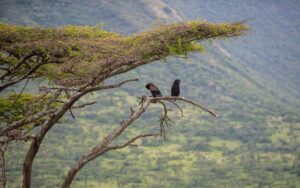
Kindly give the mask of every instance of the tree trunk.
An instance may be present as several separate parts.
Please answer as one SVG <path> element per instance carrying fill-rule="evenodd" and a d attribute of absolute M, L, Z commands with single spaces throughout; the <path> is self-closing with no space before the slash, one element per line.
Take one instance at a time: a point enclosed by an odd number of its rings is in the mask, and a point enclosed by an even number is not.
<path fill-rule="evenodd" d="M 30 188 L 31 186 L 31 181 L 32 167 L 33 161 L 38 151 L 40 146 L 40 142 L 36 139 L 35 138 L 31 144 L 24 161 L 23 166 L 23 175 L 22 184 L 22 188 Z"/>
<path fill-rule="evenodd" d="M 4 188 L 6 186 L 6 182 L 5 167 L 5 153 L 7 145 L 5 144 L 1 144 L 0 147 L 0 188 Z"/>
<path fill-rule="evenodd" d="M 90 151 L 82 156 L 69 171 L 66 178 L 61 186 L 61 188 L 69 188 L 73 180 L 77 174 L 84 165 L 98 157 L 103 154 L 112 149 L 113 148 L 109 148 L 109 145 L 129 126 L 138 118 L 144 113 L 146 109 L 149 105 L 151 101 L 151 99 L 147 98 L 147 100 L 143 102 L 140 108 L 136 111 L 132 113 L 130 117 L 126 120 L 121 122 L 120 126 L 116 128 L 109 134 L 96 146 Z"/>
<path fill-rule="evenodd" d="M 75 102 L 82 96 L 87 93 L 87 91 L 83 91 L 83 92 L 77 94 L 72 97 L 70 97 L 69 101 L 62 106 L 60 110 L 59 110 L 46 121 L 41 127 L 41 129 L 37 134 L 36 138 L 33 140 L 27 153 L 23 164 L 23 171 L 22 188 L 30 188 L 31 186 L 31 180 L 32 168 L 33 162 L 42 142 L 44 138 L 44 137 L 47 133 L 58 120 L 64 115 L 66 111 L 70 109 Z"/>

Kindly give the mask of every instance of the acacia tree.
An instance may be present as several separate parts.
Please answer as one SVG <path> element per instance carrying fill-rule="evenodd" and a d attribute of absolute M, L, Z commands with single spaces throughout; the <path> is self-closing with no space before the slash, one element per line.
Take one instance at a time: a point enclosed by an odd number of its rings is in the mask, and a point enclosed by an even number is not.
<path fill-rule="evenodd" d="M 94 104 L 94 102 L 78 105 L 74 104 L 87 94 L 98 91 L 120 87 L 129 82 L 137 81 L 139 79 L 129 79 L 119 83 L 108 85 L 103 84 L 105 80 L 133 69 L 139 66 L 150 63 L 156 60 L 165 60 L 166 56 L 186 55 L 190 52 L 203 50 L 203 46 L 195 42 L 210 39 L 234 37 L 245 33 L 249 28 L 242 22 L 212 24 L 207 22 L 191 21 L 191 22 L 163 25 L 142 33 L 125 36 L 105 31 L 100 28 L 88 26 L 67 26 L 55 28 L 28 27 L 0 24 L 0 91 L 2 95 L 0 102 L 0 134 L 1 138 L 0 173 L 2 186 L 5 186 L 4 154 L 7 144 L 20 140 L 29 141 L 30 145 L 23 163 L 23 174 L 22 187 L 27 188 L 31 186 L 32 164 L 45 136 L 52 127 L 69 111 L 73 116 L 72 110 Z M 173 97 L 161 97 L 157 98 L 147 97 L 140 97 L 140 107 L 135 110 L 131 108 L 131 114 L 128 119 L 121 122 L 119 126 L 109 134 L 91 150 L 86 152 L 71 168 L 63 182 L 62 187 L 69 187 L 72 181 L 80 169 L 90 161 L 108 151 L 124 148 L 139 138 L 153 136 L 164 136 L 164 125 L 170 123 L 165 101 L 171 102 L 182 112 Z M 113 141 L 129 126 L 144 113 L 151 103 L 162 104 L 163 112 L 160 118 L 160 131 L 156 133 L 149 133 L 138 135 L 120 145 L 112 145 Z M 37 79 L 43 79 L 45 84 L 39 87 L 39 92 L 24 92 L 25 86 Z M 214 112 L 190 100 L 175 96 L 176 101 L 183 101 L 198 107 L 216 116 Z M 5 91 L 19 82 L 24 85 L 18 94 Z"/>

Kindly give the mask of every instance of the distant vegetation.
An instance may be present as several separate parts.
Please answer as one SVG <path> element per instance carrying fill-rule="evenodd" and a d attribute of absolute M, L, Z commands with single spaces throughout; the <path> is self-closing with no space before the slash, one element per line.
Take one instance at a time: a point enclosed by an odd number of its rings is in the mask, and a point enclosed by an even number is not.
<path fill-rule="evenodd" d="M 210 106 L 220 114 L 219 119 L 213 119 L 193 108 L 184 105 L 184 119 L 176 110 L 169 115 L 177 120 L 175 125 L 167 127 L 167 140 L 157 139 L 144 139 L 136 142 L 136 146 L 105 154 L 82 169 L 73 182 L 72 187 L 227 187 L 300 187 L 300 117 L 298 48 L 299 50 L 299 0 L 277 1 L 269 0 L 239 1 L 205 1 L 191 0 L 187 1 L 167 0 L 150 1 L 146 3 L 142 1 L 105 1 L 101 0 L 85 1 L 27 1 L 5 0 L 0 2 L 0 18 L 3 22 L 21 25 L 61 26 L 66 24 L 77 25 L 97 25 L 97 29 L 112 31 L 128 35 L 134 32 L 146 30 L 160 24 L 162 19 L 152 9 L 162 10 L 157 5 L 164 5 L 170 10 L 181 16 L 183 20 L 197 19 L 201 17 L 209 21 L 228 21 L 246 19 L 251 28 L 250 35 L 235 40 L 201 43 L 205 48 L 205 52 L 201 56 L 193 53 L 186 58 L 166 58 L 161 61 L 148 64 L 120 76 L 107 80 L 106 84 L 113 83 L 133 77 L 138 77 L 140 81 L 120 90 L 106 91 L 89 95 L 79 102 L 97 101 L 98 103 L 83 110 L 74 111 L 75 119 L 68 113 L 46 136 L 33 166 L 32 187 L 58 187 L 70 168 L 82 154 L 96 144 L 130 114 L 129 106 L 134 106 L 138 103 L 136 97 L 147 94 L 144 86 L 150 80 L 156 83 L 166 96 L 169 92 L 171 82 L 178 77 L 182 80 L 183 96 Z M 28 148 L 19 141 L 9 146 L 6 157 L 8 187 L 20 187 L 23 159 Z M 158 104 L 145 114 L 130 127 L 117 143 L 121 143 L 131 137 L 144 131 L 157 131 L 159 122 L 157 116 L 160 111 Z M 23 83 L 7 90 L 17 95 Z M 37 90 L 35 85 L 29 84 L 24 91 Z M 178 22 L 177 18 L 170 16 L 168 22 Z M 71 54 L 76 56 L 76 46 Z M 72 32 L 73 26 L 67 26 Z M 93 58 L 85 58 L 92 62 Z"/>

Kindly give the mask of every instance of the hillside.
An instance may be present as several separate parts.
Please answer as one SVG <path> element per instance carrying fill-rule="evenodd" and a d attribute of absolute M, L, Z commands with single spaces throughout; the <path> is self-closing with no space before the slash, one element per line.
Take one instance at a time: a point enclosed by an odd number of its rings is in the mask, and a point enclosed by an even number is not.
<path fill-rule="evenodd" d="M 35 164 L 33 181 L 34 187 L 51 187 L 58 184 L 68 167 L 85 151 L 130 113 L 129 106 L 136 105 L 136 96 L 148 94 L 143 86 L 150 80 L 158 84 L 164 94 L 169 93 L 170 85 L 175 78 L 180 78 L 182 82 L 183 96 L 196 100 L 214 109 L 221 115 L 219 119 L 214 119 L 203 113 L 188 107 L 184 108 L 184 118 L 180 118 L 178 112 L 174 111 L 172 115 L 177 121 L 175 126 L 168 127 L 168 141 L 145 139 L 136 147 L 109 153 L 86 166 L 77 178 L 74 187 L 154 187 L 264 187 L 300 187 L 299 177 L 300 173 L 300 137 L 300 95 L 299 36 L 299 11 L 300 5 L 298 1 L 229 1 L 199 1 L 195 0 L 183 1 L 172 0 L 114 1 L 104 0 L 82 1 L 30 1 L 2 0 L 0 4 L 0 20 L 15 24 L 52 26 L 69 24 L 80 25 L 104 25 L 105 29 L 126 34 L 144 30 L 162 22 L 173 22 L 198 18 L 216 22 L 248 19 L 252 30 L 247 36 L 214 43 L 206 42 L 207 51 L 203 54 L 191 54 L 186 58 L 168 58 L 167 63 L 157 62 L 139 68 L 115 79 L 139 77 L 140 82 L 119 90 L 110 91 L 87 97 L 91 100 L 97 100 L 97 104 L 88 108 L 84 111 L 76 111 L 76 120 L 66 117 L 61 125 L 56 126 L 48 136 Z M 16 143 L 10 150 L 7 164 L 8 168 L 9 187 L 17 187 L 21 175 L 20 170 L 24 153 L 23 145 Z M 124 137 L 137 133 L 158 128 L 157 120 L 160 109 L 155 107 L 133 126 Z"/>
<path fill-rule="evenodd" d="M 269 83 L 276 85 L 281 89 L 287 91 L 299 99 L 300 95 L 300 83 L 299 79 L 300 71 L 299 61 L 300 55 L 300 51 L 299 44 L 300 40 L 298 36 L 300 23 L 299 19 L 300 2 L 295 0 L 281 1 L 274 1 L 270 0 L 264 1 L 241 1 L 235 0 L 228 2 L 219 0 L 211 2 L 193 0 L 187 1 L 190 3 L 184 3 L 181 1 L 170 1 L 166 0 L 166 2 L 175 6 L 178 11 L 184 14 L 185 19 L 192 19 L 203 18 L 209 21 L 247 20 L 248 24 L 252 27 L 252 32 L 246 39 L 236 40 L 230 44 L 225 46 L 232 58 L 257 72 Z"/>

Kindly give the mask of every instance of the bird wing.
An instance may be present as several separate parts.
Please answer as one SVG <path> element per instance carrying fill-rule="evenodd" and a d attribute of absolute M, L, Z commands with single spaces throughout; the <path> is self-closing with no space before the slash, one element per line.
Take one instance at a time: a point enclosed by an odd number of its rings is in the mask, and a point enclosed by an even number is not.
<path fill-rule="evenodd" d="M 174 83 L 171 88 L 171 96 L 173 96 L 175 92 L 176 88 L 176 87 L 175 83 Z"/>
<path fill-rule="evenodd" d="M 158 90 L 156 91 L 151 91 L 152 95 L 155 97 L 161 97 L 162 95 L 160 91 Z"/>
<path fill-rule="evenodd" d="M 150 90 L 153 91 L 159 91 L 159 89 L 154 85 L 150 85 Z"/>

